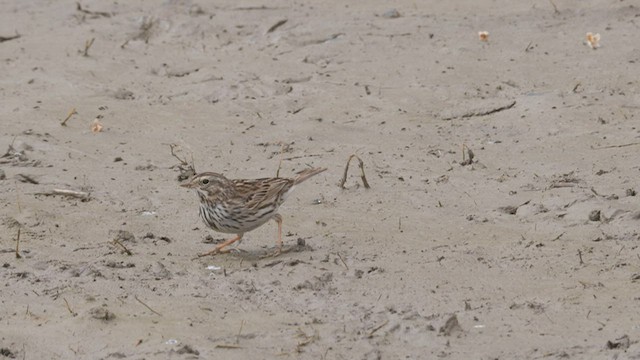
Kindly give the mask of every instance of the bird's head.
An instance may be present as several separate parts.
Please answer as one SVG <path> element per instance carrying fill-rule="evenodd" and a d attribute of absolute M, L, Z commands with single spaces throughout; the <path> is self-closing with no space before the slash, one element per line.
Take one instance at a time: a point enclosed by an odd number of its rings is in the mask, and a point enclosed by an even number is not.
<path fill-rule="evenodd" d="M 183 187 L 196 190 L 201 195 L 208 197 L 218 197 L 222 194 L 227 194 L 235 189 L 232 182 L 225 177 L 223 175 L 211 172 L 200 173 L 195 175 L 185 183 L 180 185 Z"/>

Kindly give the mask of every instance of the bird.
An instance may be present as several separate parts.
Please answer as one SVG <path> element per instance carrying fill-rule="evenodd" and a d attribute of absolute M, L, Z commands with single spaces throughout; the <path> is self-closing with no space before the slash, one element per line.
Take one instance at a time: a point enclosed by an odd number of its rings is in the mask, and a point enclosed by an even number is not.
<path fill-rule="evenodd" d="M 182 187 L 195 190 L 200 201 L 199 210 L 199 216 L 208 227 L 222 233 L 236 234 L 236 236 L 225 241 L 218 245 L 211 251 L 198 255 L 200 257 L 228 252 L 227 246 L 241 240 L 244 234 L 257 228 L 273 219 L 278 224 L 278 233 L 277 246 L 273 256 L 277 256 L 281 253 L 283 244 L 282 235 L 282 217 L 278 212 L 279 207 L 283 204 L 287 197 L 297 185 L 315 175 L 324 172 L 327 168 L 309 168 L 298 172 L 294 178 L 285 178 L 277 177 L 253 179 L 229 179 L 221 174 L 213 172 L 205 172 L 192 176 Z"/>

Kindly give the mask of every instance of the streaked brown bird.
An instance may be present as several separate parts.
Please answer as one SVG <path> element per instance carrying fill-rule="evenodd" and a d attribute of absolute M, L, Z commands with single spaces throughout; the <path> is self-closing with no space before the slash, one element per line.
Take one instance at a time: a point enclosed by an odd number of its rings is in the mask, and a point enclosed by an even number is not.
<path fill-rule="evenodd" d="M 189 181 L 181 186 L 195 190 L 200 200 L 199 215 L 206 225 L 217 232 L 236 234 L 236 237 L 229 239 L 218 245 L 212 250 L 199 256 L 213 255 L 229 251 L 225 248 L 236 241 L 240 241 L 245 233 L 255 229 L 272 219 L 276 221 L 278 225 L 277 249 L 273 255 L 278 256 L 281 252 L 283 244 L 282 235 L 282 218 L 277 211 L 296 185 L 326 170 L 326 168 L 310 168 L 299 172 L 295 178 L 228 179 L 219 173 L 207 172 L 194 175 Z"/>

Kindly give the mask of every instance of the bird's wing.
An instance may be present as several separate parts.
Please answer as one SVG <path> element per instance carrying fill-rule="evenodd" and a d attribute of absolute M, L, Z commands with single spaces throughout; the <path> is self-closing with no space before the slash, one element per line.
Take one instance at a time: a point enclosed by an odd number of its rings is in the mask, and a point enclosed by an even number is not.
<path fill-rule="evenodd" d="M 236 191 L 239 196 L 244 199 L 246 207 L 252 209 L 259 208 L 268 203 L 275 203 L 277 207 L 281 202 L 280 197 L 290 189 L 293 184 L 293 180 L 284 178 L 263 178 L 248 180 L 240 179 L 232 180 L 236 188 Z"/>

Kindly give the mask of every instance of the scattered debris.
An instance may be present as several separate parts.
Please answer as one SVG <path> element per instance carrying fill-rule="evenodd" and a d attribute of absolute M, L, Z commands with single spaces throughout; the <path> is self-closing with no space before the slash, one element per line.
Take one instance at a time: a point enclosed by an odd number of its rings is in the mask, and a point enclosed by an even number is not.
<path fill-rule="evenodd" d="M 88 52 L 90 48 L 93 44 L 95 40 L 95 38 L 92 38 L 85 41 L 85 45 L 84 49 L 82 53 L 84 57 L 89 57 Z"/>
<path fill-rule="evenodd" d="M 178 160 L 180 164 L 172 166 L 171 168 L 177 168 L 180 172 L 177 178 L 177 181 L 181 182 L 185 180 L 189 179 L 195 175 L 196 171 L 194 166 L 193 155 L 190 163 L 176 154 L 176 149 L 180 149 L 179 145 L 175 144 L 170 144 L 171 155 Z"/>
<path fill-rule="evenodd" d="M 510 206 L 499 207 L 498 210 L 506 214 L 513 215 L 515 215 L 516 214 L 519 207 L 529 204 L 532 201 L 530 200 L 527 201 L 519 205 L 515 206 L 510 205 Z"/>
<path fill-rule="evenodd" d="M 489 36 L 489 32 L 487 31 L 480 31 L 478 32 L 479 40 L 483 42 L 488 42 Z"/>
<path fill-rule="evenodd" d="M 33 176 L 22 174 L 16 174 L 15 178 L 19 181 L 23 183 L 38 184 L 40 183 L 32 177 Z"/>
<path fill-rule="evenodd" d="M 16 356 L 10 349 L 6 348 L 2 347 L 4 348 L 0 348 L 0 355 L 4 356 L 2 357 L 10 358 L 12 359 L 16 357 Z"/>
<path fill-rule="evenodd" d="M 364 170 L 364 164 L 362 160 L 356 155 L 352 154 L 349 158 L 345 167 L 343 177 L 340 183 L 340 188 L 345 189 L 345 185 L 347 178 L 349 166 L 352 159 L 355 158 L 357 159 L 359 163 L 358 165 L 361 171 L 361 177 L 363 184 L 366 189 L 369 189 L 370 187 L 366 178 L 366 176 Z"/>
<path fill-rule="evenodd" d="M 463 160 L 460 164 L 463 166 L 473 164 L 473 162 L 475 155 L 471 149 L 465 144 L 463 144 L 462 147 Z"/>
<path fill-rule="evenodd" d="M 285 24 L 288 20 L 287 19 L 283 19 L 281 20 L 280 20 L 270 27 L 267 31 L 267 33 L 270 33 L 274 31 L 281 26 Z"/>
<path fill-rule="evenodd" d="M 89 315 L 93 318 L 98 320 L 102 320 L 107 322 L 115 319 L 116 318 L 115 314 L 109 311 L 106 307 L 107 306 L 98 306 L 100 307 L 95 307 L 89 310 Z"/>
<path fill-rule="evenodd" d="M 455 333 L 464 331 L 460 325 L 456 315 L 454 314 L 449 317 L 449 318 L 445 323 L 439 330 L 439 333 L 445 336 L 450 336 Z"/>
<path fill-rule="evenodd" d="M 488 104 L 475 106 L 475 105 L 468 106 L 468 109 L 464 109 L 460 111 L 460 106 L 457 106 L 448 112 L 443 112 L 440 116 L 442 120 L 450 120 L 460 118 L 464 118 L 484 116 L 489 115 L 506 110 L 513 108 L 517 102 L 514 100 L 499 100 L 497 101 L 493 101 L 493 104 Z"/>
<path fill-rule="evenodd" d="M 150 307 L 145 303 L 142 301 L 136 296 L 134 296 L 135 300 L 136 300 L 141 304 L 144 306 L 153 313 L 159 316 L 162 316 L 162 314 L 156 311 Z"/>
<path fill-rule="evenodd" d="M 586 32 L 586 42 L 588 46 L 595 50 L 596 49 L 600 47 L 600 46 L 599 42 L 601 37 L 599 33 L 594 34 L 590 32 Z"/>
<path fill-rule="evenodd" d="M 387 11 L 382 14 L 382 17 L 388 19 L 393 19 L 401 17 L 401 15 L 397 9 L 394 8 Z"/>
<path fill-rule="evenodd" d="M 72 108 L 70 112 L 68 114 L 66 118 L 61 122 L 61 126 L 66 126 L 66 123 L 73 115 L 78 114 L 76 110 L 76 108 Z"/>
<path fill-rule="evenodd" d="M 20 38 L 21 36 L 21 35 L 16 33 L 15 35 L 11 36 L 0 36 L 0 43 L 7 41 L 8 41 Z"/>
<path fill-rule="evenodd" d="M 176 352 L 178 354 L 188 354 L 197 355 L 201 354 L 196 350 L 191 347 L 192 346 L 186 345 L 184 345 L 174 352 Z"/>
<path fill-rule="evenodd" d="M 93 121 L 90 128 L 93 133 L 95 133 L 102 132 L 103 128 L 103 126 L 100 120 L 102 117 L 102 115 L 98 115 Z"/>
<path fill-rule="evenodd" d="M 48 192 L 43 192 L 35 193 L 34 195 L 52 196 L 56 196 L 57 195 L 78 198 L 84 201 L 86 201 L 90 200 L 90 195 L 88 192 L 72 190 L 64 189 L 53 189 L 52 191 Z"/>
<path fill-rule="evenodd" d="M 389 320 L 386 320 L 381 324 L 377 326 L 370 331 L 367 336 L 368 338 L 372 338 L 375 333 L 379 330 L 385 326 L 389 323 Z"/>
<path fill-rule="evenodd" d="M 118 100 L 131 100 L 135 99 L 134 93 L 132 91 L 122 88 L 120 88 L 113 93 L 113 97 Z"/>
<path fill-rule="evenodd" d="M 629 337 L 626 334 L 612 341 L 608 340 L 606 344 L 606 348 L 609 349 L 624 350 L 628 349 L 630 345 L 630 341 Z"/>
<path fill-rule="evenodd" d="M 92 11 L 88 10 L 82 8 L 80 2 L 76 2 L 76 9 L 77 11 L 90 16 L 92 17 L 90 18 L 107 17 L 107 18 L 111 17 L 111 14 L 107 12 Z"/>

